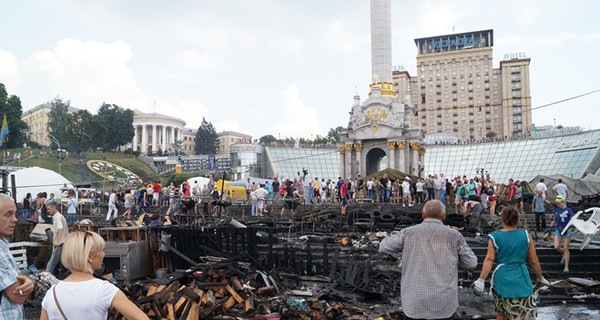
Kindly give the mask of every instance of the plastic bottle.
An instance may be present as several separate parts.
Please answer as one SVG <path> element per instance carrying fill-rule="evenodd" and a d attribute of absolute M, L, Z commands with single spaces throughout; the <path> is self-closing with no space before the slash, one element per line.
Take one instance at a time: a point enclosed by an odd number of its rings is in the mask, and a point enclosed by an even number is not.
<path fill-rule="evenodd" d="M 123 264 L 122 271 L 121 270 L 121 275 L 124 280 L 128 280 L 128 273 L 126 264 Z"/>

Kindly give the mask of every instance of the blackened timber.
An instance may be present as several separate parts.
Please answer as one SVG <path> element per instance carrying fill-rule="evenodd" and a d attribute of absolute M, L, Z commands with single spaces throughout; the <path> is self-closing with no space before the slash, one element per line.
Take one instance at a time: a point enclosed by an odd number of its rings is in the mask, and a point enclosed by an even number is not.
<path fill-rule="evenodd" d="M 289 249 L 289 245 L 287 244 L 285 244 L 284 247 L 284 263 L 285 261 L 284 267 L 288 268 L 290 267 L 290 263 L 289 259 L 290 259 Z"/>
<path fill-rule="evenodd" d="M 369 283 L 370 267 L 370 260 L 367 260 L 365 264 L 365 268 L 363 271 L 362 282 L 360 287 L 365 286 Z"/>
<path fill-rule="evenodd" d="M 321 271 L 321 273 L 327 272 L 325 271 L 328 270 L 329 264 L 329 256 L 327 248 L 327 243 L 324 238 L 322 241 L 323 249 L 322 247 L 323 253 L 323 267 Z"/>
<path fill-rule="evenodd" d="M 268 244 L 268 248 L 269 248 L 267 261 L 268 265 L 268 268 L 266 269 L 271 269 L 273 265 L 273 241 L 271 241 L 273 238 L 273 228 L 268 228 L 268 240 L 269 238 Z"/>
<path fill-rule="evenodd" d="M 337 267 L 338 257 L 339 259 L 340 248 L 337 248 L 335 252 L 332 264 L 330 271 L 329 277 L 330 279 L 334 279 L 335 277 Z"/>
<path fill-rule="evenodd" d="M 311 246 L 311 242 L 310 238 L 309 238 L 306 243 L 307 266 L 306 274 L 310 276 L 314 275 L 312 265 L 312 259 Z"/>

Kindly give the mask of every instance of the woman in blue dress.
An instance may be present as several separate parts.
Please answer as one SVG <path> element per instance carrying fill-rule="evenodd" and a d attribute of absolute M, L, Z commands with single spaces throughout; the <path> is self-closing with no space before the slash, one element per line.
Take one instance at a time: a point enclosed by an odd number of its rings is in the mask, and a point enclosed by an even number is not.
<path fill-rule="evenodd" d="M 541 267 L 535 249 L 535 244 L 525 229 L 518 228 L 519 220 L 519 211 L 514 206 L 504 207 L 501 213 L 502 229 L 489 234 L 488 248 L 479 279 L 474 283 L 475 293 L 483 293 L 485 281 L 491 271 L 494 264 L 496 265 L 491 278 L 492 293 L 494 297 L 494 304 L 498 319 L 535 319 L 537 315 L 536 301 L 533 295 L 533 286 L 526 263 L 530 264 L 537 277 L 538 282 L 549 286 L 551 284 L 543 277 Z"/>

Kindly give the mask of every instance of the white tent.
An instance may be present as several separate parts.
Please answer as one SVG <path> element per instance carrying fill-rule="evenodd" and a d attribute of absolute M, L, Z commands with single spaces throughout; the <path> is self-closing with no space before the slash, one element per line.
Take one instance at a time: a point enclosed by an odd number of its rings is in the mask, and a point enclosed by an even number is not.
<path fill-rule="evenodd" d="M 210 181 L 210 178 L 208 178 L 199 176 L 197 177 L 190 178 L 187 180 L 193 192 L 193 189 L 196 181 L 200 186 L 201 193 L 207 186 Z"/>
<path fill-rule="evenodd" d="M 61 175 L 54 171 L 45 169 L 38 167 L 31 167 L 12 172 L 8 177 L 8 184 L 9 190 L 12 190 L 11 176 L 15 175 L 16 195 L 17 203 L 21 203 L 26 194 L 30 192 L 35 199 L 37 193 L 41 192 L 54 193 L 58 199 L 61 193 L 60 189 L 66 185 L 69 188 L 74 188 L 71 182 Z"/>

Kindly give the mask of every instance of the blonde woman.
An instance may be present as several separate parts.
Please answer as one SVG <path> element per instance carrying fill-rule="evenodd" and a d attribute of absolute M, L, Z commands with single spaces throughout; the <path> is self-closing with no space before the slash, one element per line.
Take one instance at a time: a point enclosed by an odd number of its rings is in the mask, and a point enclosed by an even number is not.
<path fill-rule="evenodd" d="M 42 310 L 40 319 L 108 319 L 108 309 L 113 307 L 128 319 L 149 319 L 141 310 L 126 297 L 124 293 L 111 283 L 94 277 L 93 272 L 101 268 L 105 254 L 104 252 L 105 242 L 97 233 L 79 231 L 70 233 L 65 241 L 61 258 L 62 264 L 71 271 L 71 275 L 48 290 L 42 302 Z"/>

